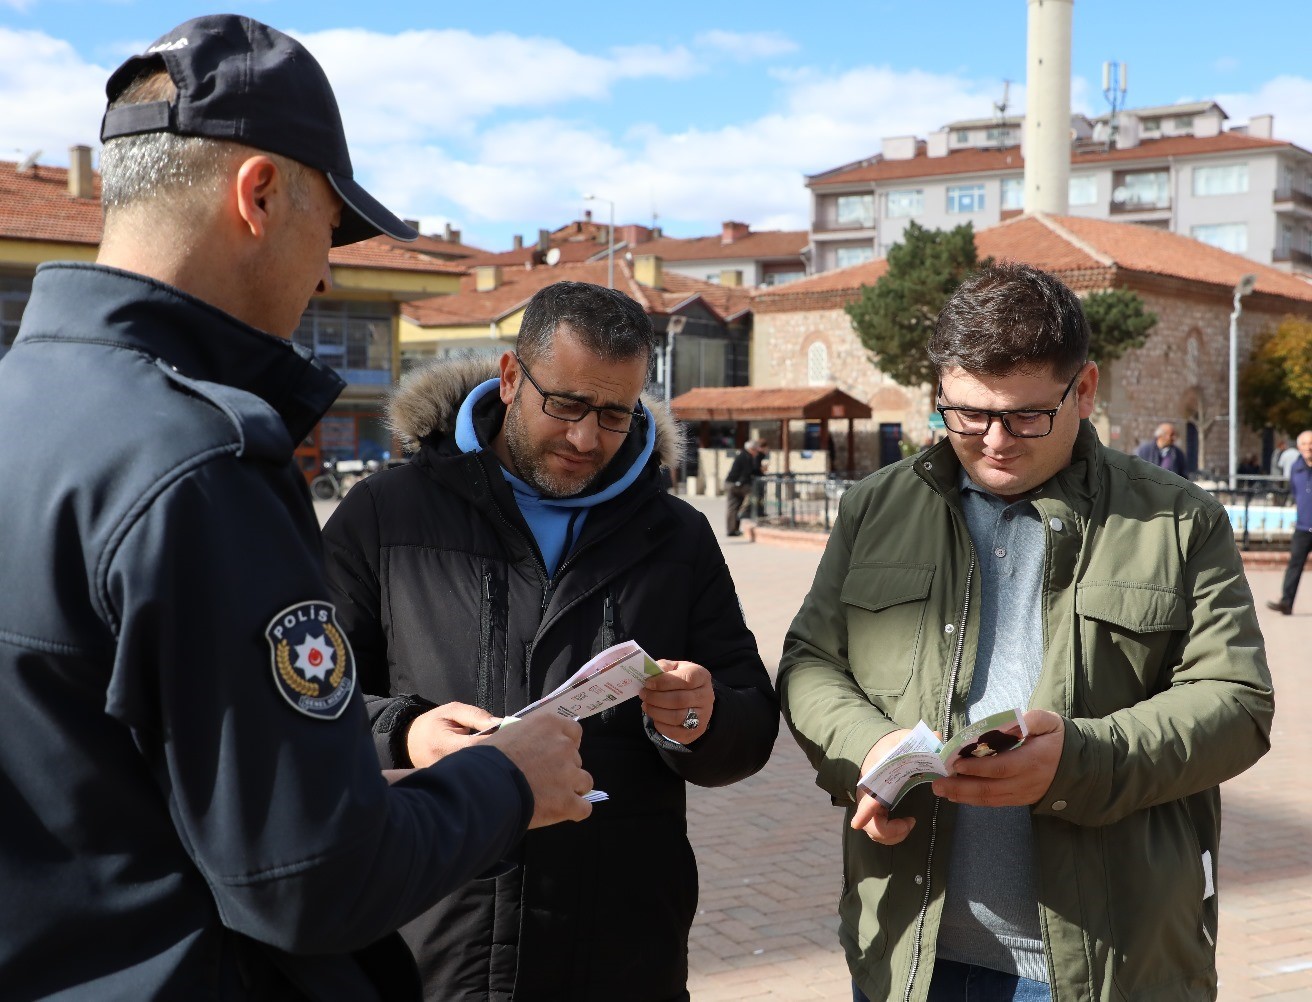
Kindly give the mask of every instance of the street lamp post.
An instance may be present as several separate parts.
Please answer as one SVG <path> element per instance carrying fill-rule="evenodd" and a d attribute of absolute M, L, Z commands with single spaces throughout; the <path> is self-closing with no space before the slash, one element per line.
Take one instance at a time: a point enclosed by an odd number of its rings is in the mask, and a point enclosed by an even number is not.
<path fill-rule="evenodd" d="M 584 195 L 585 201 L 599 201 L 607 203 L 609 207 L 608 240 L 608 288 L 614 289 L 614 216 L 615 204 L 612 200 L 600 197 L 594 194 Z"/>
<path fill-rule="evenodd" d="M 1252 292 L 1256 282 L 1256 275 L 1248 274 L 1243 276 L 1234 289 L 1233 298 L 1233 310 L 1230 315 L 1229 330 L 1229 455 L 1228 459 L 1229 485 L 1231 492 L 1237 488 L 1238 409 L 1237 396 L 1237 342 L 1238 338 L 1237 323 L 1242 311 L 1242 298 Z"/>

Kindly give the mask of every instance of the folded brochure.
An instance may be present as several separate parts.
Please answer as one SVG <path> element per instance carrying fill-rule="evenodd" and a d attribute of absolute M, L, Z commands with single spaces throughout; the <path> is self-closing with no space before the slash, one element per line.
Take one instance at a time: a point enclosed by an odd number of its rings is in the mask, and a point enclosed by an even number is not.
<path fill-rule="evenodd" d="M 1028 734 L 1021 709 L 1013 709 L 988 716 L 967 726 L 944 744 L 923 720 L 858 782 L 858 788 L 873 796 L 890 811 L 916 785 L 955 774 L 957 761 L 962 757 L 988 757 L 1011 749 L 1022 743 Z"/>
<path fill-rule="evenodd" d="M 497 725 L 481 733 L 491 733 L 501 726 L 522 718 L 527 714 L 545 709 L 575 719 L 583 719 L 638 695 L 646 678 L 661 674 L 662 669 L 635 641 L 626 641 L 606 649 L 591 659 L 555 690 L 504 719 Z M 608 799 L 608 794 L 599 790 L 591 790 L 585 796 L 591 803 L 599 803 Z"/>

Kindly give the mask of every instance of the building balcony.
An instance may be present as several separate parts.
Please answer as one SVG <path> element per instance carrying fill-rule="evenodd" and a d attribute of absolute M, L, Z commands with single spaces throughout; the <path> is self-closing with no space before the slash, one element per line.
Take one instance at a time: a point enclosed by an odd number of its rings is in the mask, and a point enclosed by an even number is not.
<path fill-rule="evenodd" d="M 1273 261 L 1280 263 L 1287 262 L 1299 268 L 1312 268 L 1312 253 L 1303 250 L 1291 248 L 1277 248 L 1273 254 Z"/>
<path fill-rule="evenodd" d="M 1273 203 L 1277 205 L 1288 205 L 1295 209 L 1312 212 L 1312 192 L 1290 187 L 1279 187 L 1273 193 Z"/>
<path fill-rule="evenodd" d="M 1114 216 L 1129 214 L 1160 213 L 1169 213 L 1171 209 L 1171 203 L 1169 199 L 1162 201 L 1136 200 L 1117 201 L 1113 200 L 1109 204 L 1109 214 Z"/>

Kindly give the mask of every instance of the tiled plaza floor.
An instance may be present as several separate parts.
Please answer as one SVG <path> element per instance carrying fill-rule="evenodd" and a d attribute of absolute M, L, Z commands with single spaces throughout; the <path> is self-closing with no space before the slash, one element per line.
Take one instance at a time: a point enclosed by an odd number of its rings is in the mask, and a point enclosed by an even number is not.
<path fill-rule="evenodd" d="M 838 828 L 842 816 L 814 784 L 812 771 L 785 728 L 768 768 L 750 780 L 722 790 L 689 789 L 689 826 L 701 873 L 701 902 L 690 945 L 694 1002 L 737 1000 L 850 1000 L 849 980 L 835 934 L 840 869 Z M 1278 597 L 1280 571 L 1249 572 L 1278 695 L 1272 751 L 1255 767 L 1223 787 L 1223 836 L 1220 865 L 1221 922 L 1218 942 L 1222 1000 L 1312 1000 L 1312 774 L 1306 742 L 1312 727 L 1312 689 L 1303 679 L 1312 673 L 1312 595 L 1305 596 L 1293 617 L 1267 612 L 1263 600 Z M 724 539 L 722 545 L 767 667 L 774 672 L 786 628 L 810 585 L 821 552 Z M 695 500 L 717 529 L 723 531 L 722 502 Z"/>

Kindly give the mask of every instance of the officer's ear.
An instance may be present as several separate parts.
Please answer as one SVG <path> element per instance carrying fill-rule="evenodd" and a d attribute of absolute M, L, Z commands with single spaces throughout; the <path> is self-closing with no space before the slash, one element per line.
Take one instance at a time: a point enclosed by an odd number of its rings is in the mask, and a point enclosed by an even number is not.
<path fill-rule="evenodd" d="M 499 363 L 500 369 L 500 378 L 499 393 L 502 403 L 507 407 L 513 402 L 522 375 L 517 357 L 514 352 L 508 351 L 502 355 Z"/>
<path fill-rule="evenodd" d="M 279 167 L 269 156 L 255 155 L 243 161 L 237 168 L 235 176 L 235 209 L 244 229 L 252 236 L 258 239 L 266 238 L 272 214 L 272 199 L 286 188 L 286 179 Z"/>

